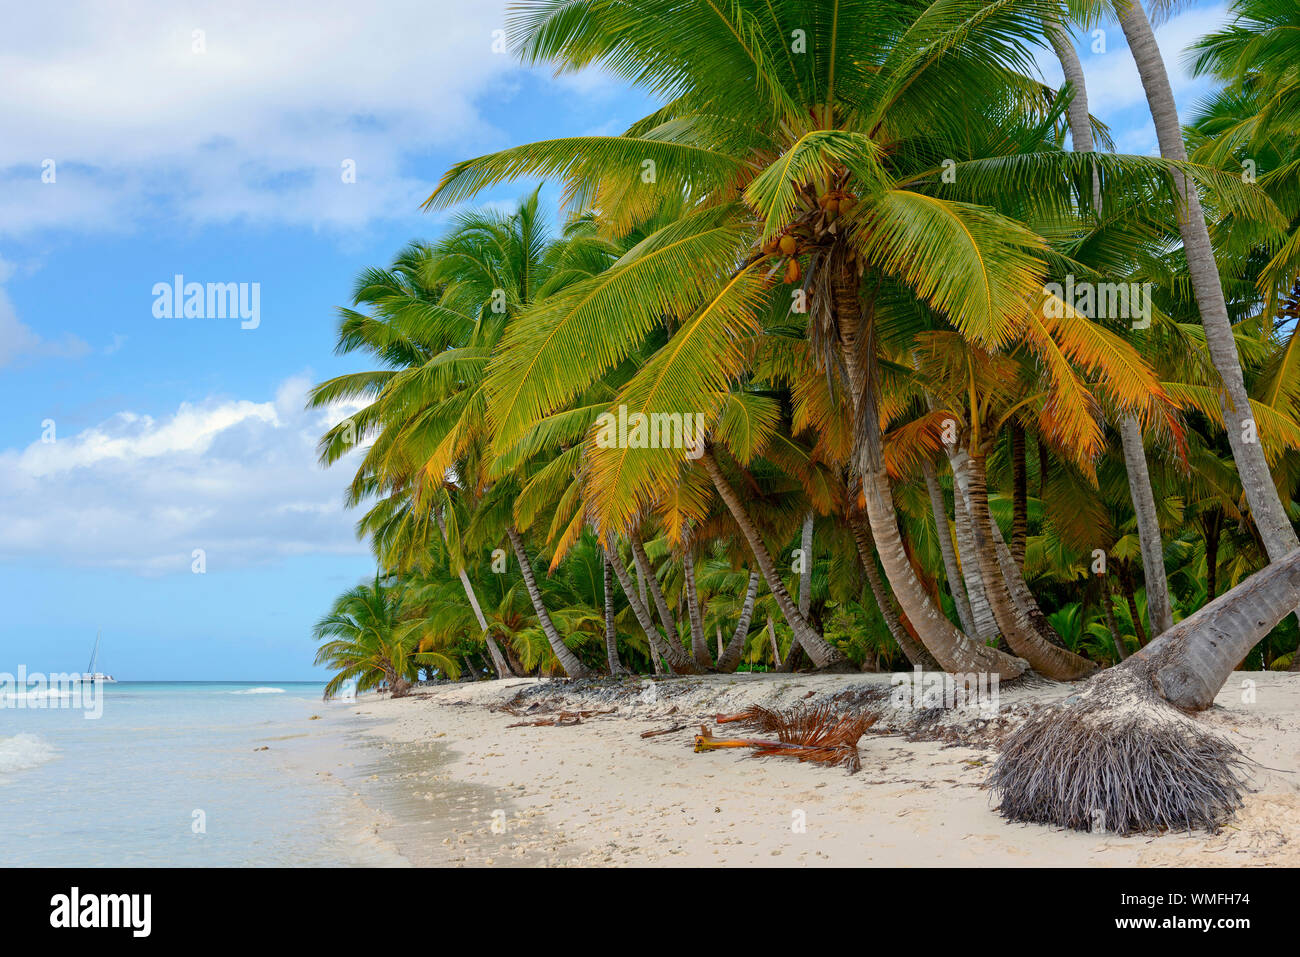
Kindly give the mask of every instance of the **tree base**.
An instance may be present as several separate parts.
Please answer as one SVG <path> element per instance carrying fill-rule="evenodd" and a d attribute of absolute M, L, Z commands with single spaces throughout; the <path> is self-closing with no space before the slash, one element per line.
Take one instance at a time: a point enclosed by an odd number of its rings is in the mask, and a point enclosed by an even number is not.
<path fill-rule="evenodd" d="M 1081 831 L 1106 831 L 1124 835 L 1173 829 L 1217 831 L 1242 805 L 1246 759 L 1238 748 L 1158 697 L 1140 670 L 1121 667 L 1105 672 L 1064 704 L 1037 713 L 1007 738 L 988 782 L 1000 801 L 997 811 L 1010 820 L 1054 825 Z"/>

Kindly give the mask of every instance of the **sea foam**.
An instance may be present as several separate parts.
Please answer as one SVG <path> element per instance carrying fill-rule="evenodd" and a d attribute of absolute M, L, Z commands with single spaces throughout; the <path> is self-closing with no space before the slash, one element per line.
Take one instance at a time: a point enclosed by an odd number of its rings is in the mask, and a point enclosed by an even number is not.
<path fill-rule="evenodd" d="M 47 742 L 38 736 L 30 734 L 20 734 L 10 737 L 0 738 L 0 774 L 32 768 L 52 760 L 56 755 L 55 749 Z"/>
<path fill-rule="evenodd" d="M 229 693 L 238 695 L 259 694 L 276 694 L 285 693 L 285 689 L 274 687 L 257 687 L 255 688 L 238 690 Z"/>

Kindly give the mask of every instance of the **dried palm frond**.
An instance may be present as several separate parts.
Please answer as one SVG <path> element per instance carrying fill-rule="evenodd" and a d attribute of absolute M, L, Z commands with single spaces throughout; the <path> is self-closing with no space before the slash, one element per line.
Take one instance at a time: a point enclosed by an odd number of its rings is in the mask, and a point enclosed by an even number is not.
<path fill-rule="evenodd" d="M 717 739 L 712 737 L 708 728 L 703 726 L 694 743 L 697 752 L 722 748 L 749 747 L 754 749 L 753 757 L 778 756 L 791 756 L 803 761 L 812 761 L 846 767 L 852 774 L 861 768 L 857 742 L 875 720 L 875 716 L 840 715 L 827 705 L 800 706 L 781 711 L 754 706 L 734 715 L 718 715 L 718 722 L 743 722 L 751 724 L 764 732 L 776 734 L 776 740 L 752 739 Z"/>

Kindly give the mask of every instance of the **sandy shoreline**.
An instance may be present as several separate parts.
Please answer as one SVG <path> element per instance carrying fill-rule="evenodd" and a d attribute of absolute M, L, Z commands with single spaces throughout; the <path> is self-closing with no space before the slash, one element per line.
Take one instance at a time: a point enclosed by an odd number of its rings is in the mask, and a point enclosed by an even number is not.
<path fill-rule="evenodd" d="M 1009 823 L 997 815 L 983 785 L 999 734 L 1033 706 L 1068 696 L 1072 687 L 1038 682 L 1000 689 L 997 715 L 911 712 L 890 707 L 888 675 L 747 675 L 598 684 L 574 689 L 564 683 L 522 679 L 441 686 L 398 701 L 367 695 L 347 709 L 395 760 L 374 764 L 372 786 L 356 793 L 376 811 L 376 835 L 395 845 L 414 864 L 466 866 L 598 865 L 929 866 L 1300 865 L 1300 676 L 1275 673 L 1237 673 L 1201 720 L 1233 739 L 1257 765 L 1244 808 L 1223 832 L 1130 837 L 1077 833 Z M 860 744 L 862 770 L 857 774 L 780 758 L 756 760 L 739 751 L 693 753 L 690 729 L 644 740 L 642 730 L 712 722 L 712 715 L 757 703 L 786 706 L 802 701 L 860 702 L 868 698 L 886 711 Z M 496 709 L 508 704 L 539 716 L 559 708 L 618 709 L 575 726 L 507 727 L 522 718 Z"/>

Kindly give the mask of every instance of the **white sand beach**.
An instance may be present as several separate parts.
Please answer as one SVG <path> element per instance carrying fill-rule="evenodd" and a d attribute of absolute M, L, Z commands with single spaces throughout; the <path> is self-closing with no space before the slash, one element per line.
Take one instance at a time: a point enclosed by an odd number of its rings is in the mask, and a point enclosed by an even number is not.
<path fill-rule="evenodd" d="M 996 718 L 953 711 L 909 712 L 890 703 L 890 675 L 739 675 L 583 684 L 521 679 L 422 688 L 403 700 L 367 695 L 348 707 L 387 749 L 439 747 L 445 759 L 401 772 L 409 805 L 424 802 L 429 814 L 424 830 L 406 813 L 400 846 L 425 832 L 433 841 L 412 862 L 469 866 L 595 865 L 600 866 L 834 866 L 1298 865 L 1300 857 L 1300 674 L 1235 673 L 1218 697 L 1215 708 L 1196 718 L 1232 739 L 1255 765 L 1244 807 L 1222 832 L 1121 836 L 1009 823 L 999 816 L 984 785 L 997 739 L 1035 707 L 1066 697 L 1079 686 L 1034 681 L 1000 689 Z M 754 759 L 746 749 L 695 753 L 691 742 L 700 724 L 714 725 L 714 716 L 756 704 L 772 707 L 833 701 L 842 706 L 872 707 L 882 715 L 860 742 L 861 770 L 857 773 L 780 757 Z M 566 710 L 608 710 L 577 725 L 508 727 Z M 642 731 L 685 725 L 674 733 L 642 739 Z"/>

